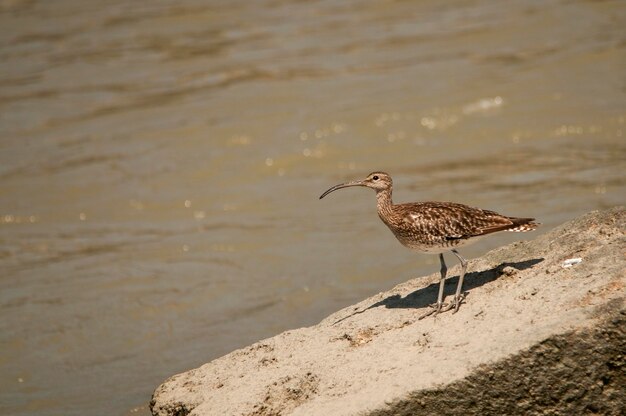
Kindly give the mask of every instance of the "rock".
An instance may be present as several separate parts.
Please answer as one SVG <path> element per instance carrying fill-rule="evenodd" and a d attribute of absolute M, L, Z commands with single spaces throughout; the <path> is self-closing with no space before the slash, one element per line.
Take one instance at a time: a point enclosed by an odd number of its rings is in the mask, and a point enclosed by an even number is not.
<path fill-rule="evenodd" d="M 466 281 L 467 299 L 457 314 L 446 312 L 434 318 L 417 319 L 427 305 L 437 297 L 438 274 L 412 280 L 335 313 L 315 326 L 288 331 L 231 353 L 201 367 L 169 378 L 155 390 L 151 403 L 152 415 L 377 415 L 561 415 L 584 414 L 621 415 L 626 405 L 626 322 L 625 211 L 622 207 L 600 212 L 592 212 L 560 226 L 534 240 L 510 244 L 471 261 Z M 458 266 L 448 272 L 453 277 L 446 289 L 449 298 L 458 277 Z"/>

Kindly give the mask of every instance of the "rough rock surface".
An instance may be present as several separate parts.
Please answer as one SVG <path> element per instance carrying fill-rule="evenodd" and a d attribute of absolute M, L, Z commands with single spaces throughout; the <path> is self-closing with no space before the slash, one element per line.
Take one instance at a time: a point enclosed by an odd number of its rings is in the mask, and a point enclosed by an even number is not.
<path fill-rule="evenodd" d="M 470 262 L 465 288 L 468 297 L 457 314 L 446 312 L 434 318 L 417 319 L 437 294 L 438 274 L 415 279 L 333 314 L 315 326 L 288 331 L 229 354 L 193 370 L 173 376 L 156 389 L 150 406 L 154 415 L 378 415 L 561 415 L 586 414 L 621 415 L 626 405 L 626 220 L 623 207 L 601 212 L 593 212 L 558 227 L 532 241 L 520 242 L 498 249 Z M 449 270 L 448 299 L 456 284 L 458 269 Z M 563 268 L 565 259 L 581 258 L 583 262 Z"/>

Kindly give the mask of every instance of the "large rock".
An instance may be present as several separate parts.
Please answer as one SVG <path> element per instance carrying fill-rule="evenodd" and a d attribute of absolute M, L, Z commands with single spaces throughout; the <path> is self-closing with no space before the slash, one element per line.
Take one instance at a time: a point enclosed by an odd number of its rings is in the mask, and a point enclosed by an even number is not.
<path fill-rule="evenodd" d="M 229 354 L 193 370 L 173 376 L 156 389 L 150 406 L 154 415 L 436 415 L 539 414 L 561 415 L 588 414 L 621 415 L 626 405 L 626 317 L 625 302 L 626 274 L 625 211 L 621 207 L 602 212 L 593 212 L 558 227 L 532 241 L 520 242 L 494 250 L 471 263 L 465 286 L 468 296 L 458 313 L 417 320 L 427 304 L 436 298 L 438 274 L 415 279 L 333 314 L 316 326 L 289 331 Z M 565 259 L 582 258 L 582 262 L 563 268 Z M 446 291 L 451 294 L 458 278 L 453 277 Z M 458 268 L 449 271 L 456 277 Z"/>

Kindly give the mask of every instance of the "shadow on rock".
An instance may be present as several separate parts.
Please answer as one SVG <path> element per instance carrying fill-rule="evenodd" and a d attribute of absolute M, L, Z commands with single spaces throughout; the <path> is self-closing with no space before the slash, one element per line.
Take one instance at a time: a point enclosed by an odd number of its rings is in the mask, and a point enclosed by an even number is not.
<path fill-rule="evenodd" d="M 439 280 L 426 287 L 421 288 L 403 297 L 397 294 L 388 297 L 360 311 L 355 312 L 333 323 L 334 325 L 353 316 L 374 308 L 381 306 L 388 308 L 423 308 L 432 304 L 436 301 L 439 284 Z M 488 270 L 472 272 L 466 274 L 464 282 L 464 293 L 490 282 L 494 281 L 504 274 L 508 274 L 507 268 L 511 268 L 519 271 L 531 268 L 537 264 L 542 262 L 545 258 L 536 258 L 517 262 L 505 262 L 495 267 Z M 444 296 L 449 292 L 448 287 L 452 286 L 452 292 L 457 286 L 459 275 L 446 278 L 444 292 Z"/>

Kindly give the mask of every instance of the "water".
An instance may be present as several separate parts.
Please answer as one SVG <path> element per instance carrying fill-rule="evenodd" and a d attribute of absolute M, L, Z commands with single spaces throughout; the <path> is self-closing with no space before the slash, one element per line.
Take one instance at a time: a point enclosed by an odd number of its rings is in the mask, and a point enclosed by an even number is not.
<path fill-rule="evenodd" d="M 520 216 L 534 216 L 544 223 L 542 232 L 581 213 L 625 203 L 626 9 L 620 1 L 419 2 L 307 1 L 53 1 L 2 0 L 0 10 L 0 413 L 14 415 L 145 415 L 151 391 L 167 377 L 289 328 L 313 324 L 329 313 L 413 277 L 438 271 L 437 256 L 417 255 L 401 247 L 376 216 L 372 191 L 352 188 L 335 193 L 321 201 L 316 198 L 331 185 L 384 169 L 395 177 L 395 201 L 452 200 Z M 520 237 L 507 235 L 484 240 L 462 252 L 470 258 Z"/>

